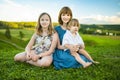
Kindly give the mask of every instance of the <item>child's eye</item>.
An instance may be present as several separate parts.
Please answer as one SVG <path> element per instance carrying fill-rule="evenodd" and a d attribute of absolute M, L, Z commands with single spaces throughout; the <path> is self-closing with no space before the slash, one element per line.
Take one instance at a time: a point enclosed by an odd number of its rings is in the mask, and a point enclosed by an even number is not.
<path fill-rule="evenodd" d="M 45 20 L 48 21 L 48 19 Z"/>
<path fill-rule="evenodd" d="M 67 14 L 67 16 L 70 16 L 70 14 Z"/>
<path fill-rule="evenodd" d="M 41 21 L 44 21 L 44 19 L 41 19 Z"/>

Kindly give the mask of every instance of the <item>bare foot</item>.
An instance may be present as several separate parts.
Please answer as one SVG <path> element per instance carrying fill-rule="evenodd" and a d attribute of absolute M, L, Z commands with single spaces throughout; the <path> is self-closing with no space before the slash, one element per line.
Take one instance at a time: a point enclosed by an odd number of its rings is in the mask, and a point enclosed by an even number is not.
<path fill-rule="evenodd" d="M 92 64 L 91 62 L 86 62 L 85 66 L 84 64 L 83 67 L 84 68 L 86 68 Z"/>

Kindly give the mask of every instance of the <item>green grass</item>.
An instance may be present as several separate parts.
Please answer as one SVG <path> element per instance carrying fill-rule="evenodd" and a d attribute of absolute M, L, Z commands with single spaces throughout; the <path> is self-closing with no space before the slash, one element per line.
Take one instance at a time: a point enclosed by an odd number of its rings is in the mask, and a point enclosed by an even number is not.
<path fill-rule="evenodd" d="M 93 65 L 85 69 L 84 68 L 70 69 L 55 70 L 53 65 L 50 65 L 52 66 L 46 68 L 44 67 L 37 67 L 26 63 L 14 62 L 14 55 L 20 52 L 25 51 L 14 47 L 13 45 L 0 41 L 0 80 L 120 80 L 120 70 L 119 72 L 120 64 L 120 37 L 116 36 L 102 36 L 86 35 L 82 35 L 82 36 L 85 41 L 86 45 L 86 49 L 94 59 L 100 62 L 101 63 L 97 65 Z M 10 41 L 13 42 L 21 46 L 23 46 L 13 40 Z M 25 34 L 31 35 L 29 31 L 28 34 L 24 29 Z M 18 37 L 15 37 L 14 35 L 14 39 L 18 39 L 19 41 Z M 23 42 L 26 42 L 28 40 L 23 40 Z M 3 37 L 2 34 L 0 37 Z M 27 37 L 28 39 L 31 37 Z M 3 38 L 6 40 L 8 39 Z M 16 34 L 15 31 L 14 34 Z M 12 33 L 13 35 L 13 32 Z"/>
<path fill-rule="evenodd" d="M 0 29 L 0 36 L 1 38 L 0 39 L 10 42 L 14 43 L 24 48 L 27 44 L 34 32 L 34 30 L 30 30 L 20 29 L 10 29 L 11 34 L 12 38 L 11 39 L 7 39 L 5 35 L 5 29 Z M 21 40 L 19 36 L 19 31 L 22 31 L 24 35 L 23 39 Z M 22 43 L 24 44 L 21 44 Z"/>
<path fill-rule="evenodd" d="M 24 40 L 28 40 L 28 37 L 29 39 L 34 32 L 34 30 L 21 29 L 10 29 L 11 35 L 11 36 L 16 38 L 19 39 L 20 39 L 19 34 L 19 33 L 21 30 L 24 35 L 23 41 Z M 7 30 L 3 29 L 0 29 L 0 33 L 5 34 L 5 31 Z"/>
<path fill-rule="evenodd" d="M 120 46 L 120 42 L 119 39 L 120 41 L 120 36 L 106 36 L 92 35 L 81 35 L 84 41 L 86 46 Z"/>

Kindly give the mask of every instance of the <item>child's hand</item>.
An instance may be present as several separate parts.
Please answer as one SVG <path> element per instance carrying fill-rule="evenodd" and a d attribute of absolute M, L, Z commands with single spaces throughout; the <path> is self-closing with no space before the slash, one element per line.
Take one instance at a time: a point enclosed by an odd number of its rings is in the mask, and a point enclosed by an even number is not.
<path fill-rule="evenodd" d="M 80 44 L 79 45 L 75 45 L 80 49 L 84 49 L 85 48 L 84 45 Z"/>
<path fill-rule="evenodd" d="M 71 52 L 75 52 L 76 50 L 74 45 L 70 45 L 70 50 Z"/>
<path fill-rule="evenodd" d="M 39 56 L 35 54 L 33 54 L 32 57 L 32 61 L 36 62 L 38 60 Z"/>
<path fill-rule="evenodd" d="M 73 48 L 76 53 L 79 49 L 80 45 L 74 45 Z"/>
<path fill-rule="evenodd" d="M 26 59 L 27 61 L 32 59 L 31 56 L 32 55 L 28 53 L 26 56 Z"/>
<path fill-rule="evenodd" d="M 74 45 L 74 48 L 76 52 L 79 50 L 80 45 Z"/>
<path fill-rule="evenodd" d="M 76 52 L 71 51 L 71 53 L 70 51 L 71 55 L 73 55 L 77 52 L 75 51 Z"/>

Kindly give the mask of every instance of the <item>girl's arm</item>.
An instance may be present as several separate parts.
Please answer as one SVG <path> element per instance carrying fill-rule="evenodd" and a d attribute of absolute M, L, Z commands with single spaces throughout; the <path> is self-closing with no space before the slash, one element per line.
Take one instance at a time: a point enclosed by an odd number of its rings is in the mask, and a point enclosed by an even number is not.
<path fill-rule="evenodd" d="M 65 49 L 65 47 L 61 45 L 60 46 L 60 41 L 57 33 L 57 40 L 58 38 L 57 43 L 57 48 L 60 49 Z"/>
<path fill-rule="evenodd" d="M 31 51 L 31 49 L 34 44 L 35 40 L 35 35 L 34 33 L 30 40 L 25 49 L 25 50 L 27 53 L 28 55 Z"/>
<path fill-rule="evenodd" d="M 50 55 L 53 53 L 55 48 L 56 48 L 57 42 L 57 33 L 54 33 L 52 37 L 52 42 L 49 50 L 43 53 L 41 53 L 37 56 L 41 57 L 45 56 Z"/>
<path fill-rule="evenodd" d="M 70 50 L 72 52 L 76 51 L 76 49 L 75 45 L 67 44 L 64 45 L 65 48 Z"/>

